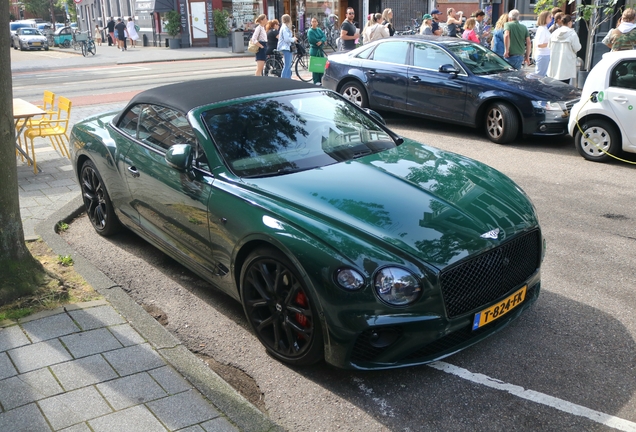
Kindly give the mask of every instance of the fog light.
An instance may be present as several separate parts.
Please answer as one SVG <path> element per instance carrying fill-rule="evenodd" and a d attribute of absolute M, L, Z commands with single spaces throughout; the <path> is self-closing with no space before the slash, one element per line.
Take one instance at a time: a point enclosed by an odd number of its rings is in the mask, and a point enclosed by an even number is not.
<path fill-rule="evenodd" d="M 539 129 L 541 132 L 545 132 L 547 130 L 547 126 L 544 124 L 545 125 L 541 125 L 539 128 Z"/>

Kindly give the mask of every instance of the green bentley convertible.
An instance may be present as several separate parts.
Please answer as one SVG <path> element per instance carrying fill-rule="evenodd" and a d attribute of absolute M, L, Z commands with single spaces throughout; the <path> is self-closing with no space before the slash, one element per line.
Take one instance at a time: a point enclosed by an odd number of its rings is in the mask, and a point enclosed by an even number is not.
<path fill-rule="evenodd" d="M 98 115 L 76 124 L 71 133 L 71 152 L 88 216 L 97 233 L 106 236 L 126 227 L 241 303 L 252 329 L 271 355 L 293 365 L 307 365 L 324 359 L 337 367 L 363 369 L 393 368 L 426 363 L 446 357 L 498 331 L 525 311 L 539 296 L 544 242 L 532 202 L 511 179 L 482 163 L 399 137 L 385 126 L 379 114 L 359 108 L 336 93 L 296 81 L 263 77 L 238 77 L 192 81 L 150 89 L 135 96 L 121 112 Z"/>

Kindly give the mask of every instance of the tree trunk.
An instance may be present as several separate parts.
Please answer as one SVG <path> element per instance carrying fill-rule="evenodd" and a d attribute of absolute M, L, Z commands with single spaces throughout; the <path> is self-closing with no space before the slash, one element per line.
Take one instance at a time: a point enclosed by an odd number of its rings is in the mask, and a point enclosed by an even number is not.
<path fill-rule="evenodd" d="M 12 80 L 10 62 L 9 33 L 0 31 L 0 64 L 6 65 L 0 68 L 0 168 L 0 225 L 0 305 L 20 296 L 32 293 L 43 278 L 44 273 L 40 264 L 31 255 L 25 244 L 20 212 L 17 173 L 15 142 L 15 130 L 13 117 L 12 94 Z M 8 13 L 2 12 L 0 16 L 0 28 L 6 29 L 9 25 Z"/>

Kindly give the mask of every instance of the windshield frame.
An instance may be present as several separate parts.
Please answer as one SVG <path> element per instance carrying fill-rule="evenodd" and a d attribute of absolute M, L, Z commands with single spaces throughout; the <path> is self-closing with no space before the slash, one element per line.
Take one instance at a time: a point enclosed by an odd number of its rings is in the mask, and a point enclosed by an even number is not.
<path fill-rule="evenodd" d="M 465 70 L 469 71 L 473 75 L 479 76 L 510 72 L 515 70 L 507 61 L 494 52 L 476 43 L 459 40 L 445 44 L 446 49 L 461 63 Z M 466 58 L 460 53 L 470 51 L 472 48 L 473 53 L 467 55 L 470 56 L 475 52 L 486 58 L 491 64 L 493 63 L 501 67 L 484 68 L 482 64 L 478 64 L 479 60 L 475 61 Z"/>

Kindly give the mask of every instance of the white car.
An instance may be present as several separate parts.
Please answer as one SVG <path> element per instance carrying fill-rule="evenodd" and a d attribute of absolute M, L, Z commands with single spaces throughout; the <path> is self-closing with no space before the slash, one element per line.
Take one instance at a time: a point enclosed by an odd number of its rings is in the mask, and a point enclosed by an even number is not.
<path fill-rule="evenodd" d="M 577 150 L 585 158 L 592 161 L 606 161 L 619 154 L 623 151 L 632 153 L 636 153 L 636 128 L 634 124 L 636 120 L 636 50 L 621 51 L 606 53 L 601 60 L 590 72 L 585 82 L 582 92 L 581 100 L 573 106 L 570 114 L 568 128 L 570 134 L 574 137 Z"/>
<path fill-rule="evenodd" d="M 13 41 L 12 45 L 14 49 L 27 50 L 36 49 L 40 50 L 43 49 L 47 51 L 49 50 L 48 39 L 35 28 L 18 28 L 13 37 Z"/>

